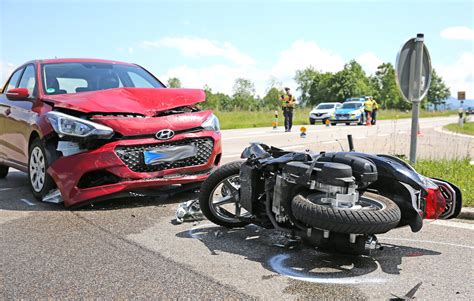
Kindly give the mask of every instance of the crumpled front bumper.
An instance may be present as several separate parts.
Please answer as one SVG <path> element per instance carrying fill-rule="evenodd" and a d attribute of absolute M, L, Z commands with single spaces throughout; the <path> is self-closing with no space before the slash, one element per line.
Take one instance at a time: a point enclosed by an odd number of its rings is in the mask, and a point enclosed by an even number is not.
<path fill-rule="evenodd" d="M 212 168 L 219 164 L 222 151 L 220 134 L 212 131 L 201 131 L 201 132 L 178 135 L 164 142 L 152 138 L 114 141 L 104 145 L 96 149 L 57 159 L 48 169 L 48 174 L 53 178 L 61 193 L 66 207 L 75 206 L 88 203 L 124 192 L 151 190 L 163 186 L 201 182 L 208 177 Z M 213 142 L 212 147 L 206 154 L 207 159 L 168 165 L 161 170 L 147 167 L 136 160 L 143 160 L 140 155 L 129 160 L 117 151 L 121 149 L 131 149 L 140 153 L 143 146 L 178 143 L 185 141 L 192 141 L 197 139 L 208 139 Z"/>

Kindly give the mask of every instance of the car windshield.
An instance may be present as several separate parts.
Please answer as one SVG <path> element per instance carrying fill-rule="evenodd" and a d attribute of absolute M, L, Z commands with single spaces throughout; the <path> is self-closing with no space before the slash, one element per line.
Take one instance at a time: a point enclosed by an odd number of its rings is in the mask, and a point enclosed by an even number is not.
<path fill-rule="evenodd" d="M 164 85 L 155 78 L 143 68 L 133 65 L 107 63 L 87 62 L 71 62 L 69 63 L 54 63 L 42 65 L 42 77 L 44 88 L 44 93 L 49 95 L 56 94 L 68 94 L 117 88 L 125 87 L 138 88 L 164 88 Z"/>
<path fill-rule="evenodd" d="M 320 104 L 315 108 L 318 109 L 322 110 L 325 109 L 330 109 L 334 108 L 334 105 L 332 104 Z"/>
<path fill-rule="evenodd" d="M 342 105 L 342 109 L 357 109 L 363 104 L 359 103 L 345 103 Z"/>

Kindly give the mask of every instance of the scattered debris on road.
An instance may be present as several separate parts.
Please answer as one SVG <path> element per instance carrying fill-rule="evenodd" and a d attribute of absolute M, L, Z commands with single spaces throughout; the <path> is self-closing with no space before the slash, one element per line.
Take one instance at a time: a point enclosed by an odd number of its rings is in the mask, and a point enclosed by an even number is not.
<path fill-rule="evenodd" d="M 184 222 L 199 221 L 204 219 L 199 206 L 199 201 L 198 199 L 194 199 L 186 202 L 181 203 L 178 207 L 176 213 L 176 222 L 180 224 Z"/>

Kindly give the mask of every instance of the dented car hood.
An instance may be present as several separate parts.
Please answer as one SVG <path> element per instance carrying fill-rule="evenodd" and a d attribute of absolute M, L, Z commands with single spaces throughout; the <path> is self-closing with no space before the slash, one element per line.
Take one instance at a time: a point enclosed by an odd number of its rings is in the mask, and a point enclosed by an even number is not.
<path fill-rule="evenodd" d="M 197 89 L 181 89 L 159 88 L 117 88 L 111 89 L 70 94 L 46 95 L 45 100 L 53 103 L 54 107 L 68 109 L 88 113 L 128 113 L 141 114 L 149 117 L 153 116 L 158 112 L 180 107 L 193 105 L 205 101 L 205 91 Z"/>

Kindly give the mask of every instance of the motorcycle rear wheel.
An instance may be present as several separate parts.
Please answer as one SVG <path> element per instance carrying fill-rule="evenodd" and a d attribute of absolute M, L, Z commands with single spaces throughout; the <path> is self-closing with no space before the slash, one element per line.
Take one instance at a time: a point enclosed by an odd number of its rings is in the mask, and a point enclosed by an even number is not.
<path fill-rule="evenodd" d="M 396 227 L 400 220 L 401 214 L 399 207 L 394 202 L 387 198 L 377 194 L 366 192 L 360 196 L 360 203 L 367 206 L 362 206 L 362 208 L 356 209 L 332 207 L 331 205 L 321 204 L 313 202 L 306 196 L 301 194 L 296 195 L 292 202 L 292 211 L 296 219 L 312 227 L 324 230 L 327 230 L 339 233 L 354 234 L 375 234 L 384 233 Z"/>
<path fill-rule="evenodd" d="M 233 162 L 220 167 L 207 178 L 203 183 L 200 190 L 199 198 L 200 208 L 205 217 L 212 222 L 218 225 L 228 228 L 242 227 L 250 224 L 239 219 L 239 217 L 248 214 L 241 206 L 239 200 L 239 194 L 240 182 L 239 177 L 241 162 Z"/>

